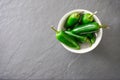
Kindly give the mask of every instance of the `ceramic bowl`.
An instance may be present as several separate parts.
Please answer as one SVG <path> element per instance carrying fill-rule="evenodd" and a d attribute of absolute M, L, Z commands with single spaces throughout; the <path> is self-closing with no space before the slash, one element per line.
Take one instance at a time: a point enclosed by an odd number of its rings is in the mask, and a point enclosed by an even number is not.
<path fill-rule="evenodd" d="M 80 54 L 89 52 L 96 48 L 100 42 L 102 38 L 103 31 L 101 27 L 97 33 L 96 31 L 96 39 L 95 43 L 91 46 L 87 44 L 84 44 L 84 42 L 81 46 L 81 49 L 79 50 L 77 50 L 70 48 L 67 46 L 61 43 L 64 48 L 71 52 L 75 53 L 79 53 Z M 63 16 L 59 22 L 57 30 L 59 31 L 63 29 L 64 27 L 64 23 L 65 25 L 66 20 L 68 17 L 70 15 L 75 12 L 80 12 L 93 14 L 93 13 L 87 10 L 83 9 L 75 9 L 77 10 L 73 10 L 67 13 Z M 101 25 L 101 23 L 99 19 L 95 14 L 94 16 L 93 16 L 96 22 L 100 25 Z"/>

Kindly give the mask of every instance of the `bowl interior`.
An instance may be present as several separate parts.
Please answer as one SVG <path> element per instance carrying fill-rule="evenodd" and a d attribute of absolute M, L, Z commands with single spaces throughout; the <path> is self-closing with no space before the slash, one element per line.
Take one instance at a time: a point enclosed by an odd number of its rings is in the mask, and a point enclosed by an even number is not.
<path fill-rule="evenodd" d="M 88 44 L 81 44 L 81 49 L 79 50 L 77 50 L 70 48 L 67 46 L 61 43 L 64 47 L 65 48 L 70 51 L 74 53 L 85 53 L 90 51 L 94 49 L 95 47 L 96 49 L 96 46 L 100 43 L 102 36 L 102 32 L 103 34 L 102 28 L 97 32 L 96 33 L 96 39 L 95 43 L 91 46 Z M 61 19 L 58 25 L 58 29 L 57 30 L 59 31 L 63 29 L 64 29 L 64 25 L 66 21 L 66 20 L 70 14 L 74 13 L 75 12 L 81 12 L 88 13 L 92 14 L 93 13 L 87 10 L 81 9 L 76 9 L 78 10 L 73 10 L 64 15 Z M 101 25 L 101 23 L 97 16 L 95 15 L 93 16 L 96 22 L 100 25 Z"/>

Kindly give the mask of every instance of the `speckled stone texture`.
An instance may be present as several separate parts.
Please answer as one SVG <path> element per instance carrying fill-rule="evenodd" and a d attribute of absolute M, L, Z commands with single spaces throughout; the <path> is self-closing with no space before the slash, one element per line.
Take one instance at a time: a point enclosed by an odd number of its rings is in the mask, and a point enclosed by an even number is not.
<path fill-rule="evenodd" d="M 114 80 L 116 79 L 120 79 L 120 0 L 0 0 L 0 80 L 3 79 L 20 79 L 24 80 L 30 79 L 34 80 L 35 79 L 45 80 L 44 79 L 53 80 L 62 79 L 60 80 L 72 79 L 70 80 L 81 79 L 94 80 L 102 79 L 100 80 L 106 79 L 110 79 Z M 74 54 L 64 49 L 55 38 L 55 34 L 50 28 L 51 25 L 55 25 L 56 29 L 60 18 L 69 11 L 74 9 L 85 9 L 89 10 L 93 12 L 97 10 L 98 11 L 97 15 L 100 19 L 103 24 L 107 24 L 111 28 L 104 30 L 103 36 L 102 40 L 96 49 L 88 53 L 80 55 L 78 54 Z"/>

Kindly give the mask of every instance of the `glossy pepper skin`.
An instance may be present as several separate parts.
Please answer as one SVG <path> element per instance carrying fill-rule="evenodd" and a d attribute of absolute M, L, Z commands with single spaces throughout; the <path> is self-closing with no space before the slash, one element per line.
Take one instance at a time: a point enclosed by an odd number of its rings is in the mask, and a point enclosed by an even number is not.
<path fill-rule="evenodd" d="M 85 24 L 93 22 L 94 18 L 92 14 L 88 13 L 84 13 L 86 14 L 83 14 L 82 21 L 83 24 Z"/>
<path fill-rule="evenodd" d="M 101 27 L 97 22 L 92 22 L 92 23 L 81 25 L 78 26 L 72 30 L 70 31 L 76 34 L 82 34 L 91 33 L 99 30 Z"/>
<path fill-rule="evenodd" d="M 83 43 L 84 42 L 90 42 L 86 36 L 82 36 L 78 35 L 75 34 L 70 31 L 65 31 L 65 33 L 76 38 L 77 40 Z"/>
<path fill-rule="evenodd" d="M 66 28 L 70 28 L 75 25 L 75 24 L 79 22 L 80 18 L 80 13 L 76 12 L 74 13 L 72 13 L 68 18 L 66 21 L 66 25 L 65 23 L 66 27 L 65 25 Z"/>
<path fill-rule="evenodd" d="M 52 27 L 53 30 L 56 31 L 56 39 L 62 43 L 69 47 L 77 50 L 80 49 L 80 46 L 75 39 L 75 38 L 72 37 L 67 34 L 63 31 L 58 31 L 56 30 Z"/>

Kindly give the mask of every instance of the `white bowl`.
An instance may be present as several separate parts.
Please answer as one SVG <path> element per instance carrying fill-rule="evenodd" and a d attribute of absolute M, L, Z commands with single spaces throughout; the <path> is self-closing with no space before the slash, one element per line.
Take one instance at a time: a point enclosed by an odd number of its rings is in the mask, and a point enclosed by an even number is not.
<path fill-rule="evenodd" d="M 80 50 L 76 50 L 69 47 L 61 43 L 65 49 L 66 49 L 71 52 L 76 53 L 83 54 L 81 53 L 86 53 L 93 50 L 94 49 L 95 49 L 100 42 L 102 37 L 103 32 L 102 27 L 96 34 L 96 39 L 95 43 L 91 46 L 90 46 L 87 44 L 83 44 L 81 45 L 81 49 Z M 81 9 L 75 9 L 77 10 L 73 10 L 65 14 L 61 19 L 58 25 L 57 31 L 58 30 L 59 31 L 63 29 L 65 22 L 69 15 L 75 12 L 82 12 L 83 10 L 83 12 L 92 14 L 93 13 L 87 10 Z M 100 25 L 101 25 L 101 23 L 97 16 L 95 15 L 93 16 L 96 22 Z"/>

